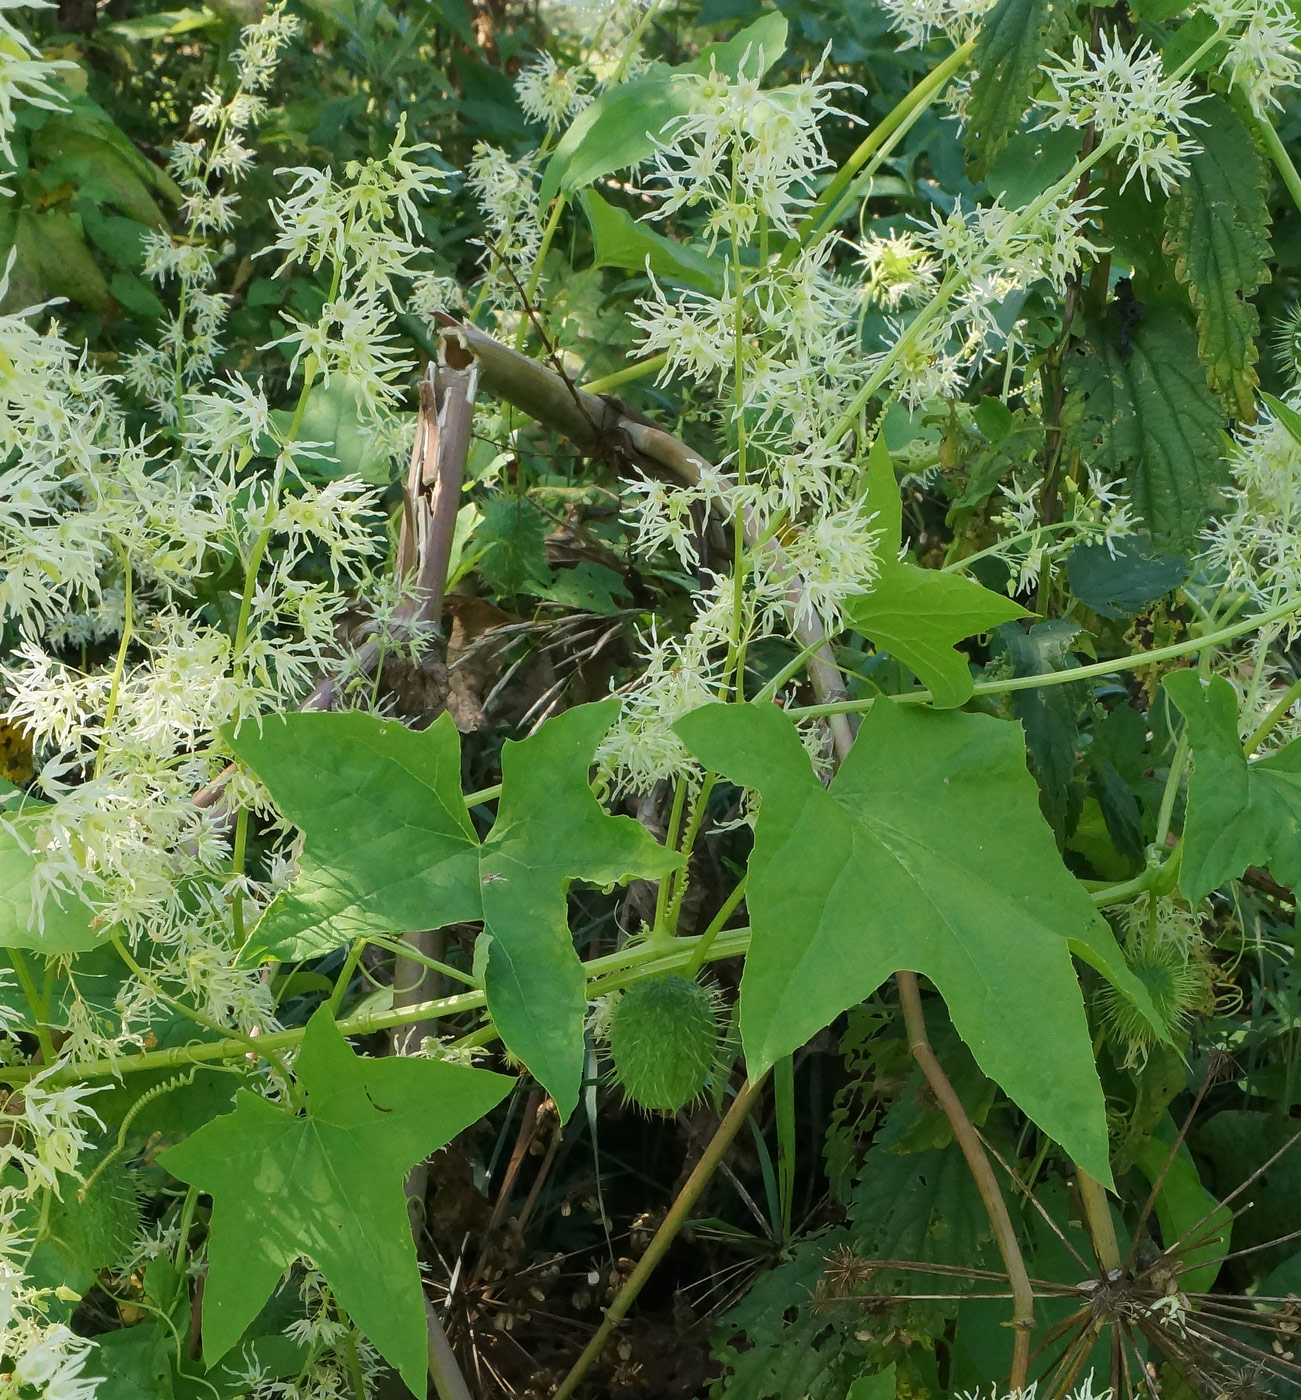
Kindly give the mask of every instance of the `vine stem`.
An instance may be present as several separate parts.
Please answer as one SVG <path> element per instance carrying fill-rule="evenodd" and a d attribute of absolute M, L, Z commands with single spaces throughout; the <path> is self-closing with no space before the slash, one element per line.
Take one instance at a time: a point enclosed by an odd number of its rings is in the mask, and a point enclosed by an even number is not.
<path fill-rule="evenodd" d="M 307 1028 L 299 1026 L 244 1039 L 229 1037 L 94 1061 L 66 1063 L 50 1076 L 48 1083 L 61 1085 L 85 1080 L 232 1059 L 251 1054 L 271 1061 L 275 1052 L 299 1045 Z M 642 945 L 586 963 L 589 986 L 598 981 L 603 993 L 648 975 L 643 970 L 676 971 L 689 965 L 702 939 L 681 937 L 665 948 Z M 397 1009 L 356 1014 L 335 1020 L 338 1031 L 345 1037 L 366 1035 L 406 1025 L 431 1017 L 446 1017 L 485 1007 L 485 992 L 477 989 Z M 744 927 L 717 936 L 707 950 L 704 961 L 719 961 L 743 955 L 749 946 L 750 931 Z M 0 1083 L 25 1084 L 47 1068 L 42 1065 L 0 1066 Z M 487 1040 L 495 1039 L 495 1033 L 489 1025 Z M 474 1044 L 486 1043 L 476 1031 Z"/>
<path fill-rule="evenodd" d="M 895 973 L 910 1050 L 949 1124 L 966 1161 L 984 1205 L 1007 1273 L 1013 1297 L 1013 1328 L 1015 1334 L 1010 1386 L 1014 1393 L 1024 1389 L 1028 1376 L 1030 1335 L 1035 1325 L 1033 1290 L 1007 1206 L 977 1132 L 933 1050 L 927 1034 L 919 986 L 915 972 L 901 970 Z"/>
<path fill-rule="evenodd" d="M 571 1400 L 578 1386 L 687 1221 L 691 1212 L 722 1161 L 724 1154 L 745 1121 L 763 1089 L 767 1073 L 742 1087 L 640 1259 L 606 1312 L 605 1318 L 580 1356 L 553 1395 L 553 1400 Z"/>
<path fill-rule="evenodd" d="M 1301 597 L 1295 597 L 1265 612 L 1185 642 L 1066 670 L 978 683 L 973 686 L 973 695 L 993 695 L 1070 683 L 1101 677 L 1199 653 L 1259 629 L 1273 622 L 1301 611 Z M 789 709 L 787 713 L 797 719 L 861 712 L 870 709 L 878 697 L 865 697 Z M 925 703 L 934 699 L 929 690 L 919 690 L 886 697 L 895 703 Z"/>

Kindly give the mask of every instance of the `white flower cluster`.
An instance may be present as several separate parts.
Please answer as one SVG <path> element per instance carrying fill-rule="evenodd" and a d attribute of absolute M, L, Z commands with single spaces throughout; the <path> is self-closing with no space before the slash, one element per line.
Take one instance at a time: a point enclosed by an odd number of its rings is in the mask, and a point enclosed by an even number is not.
<path fill-rule="evenodd" d="M 93 1345 L 50 1316 L 64 1299 L 52 1289 L 40 1287 L 26 1274 L 35 1241 L 30 1232 L 48 1196 L 61 1197 L 68 1179 L 79 1180 L 78 1163 L 99 1120 L 85 1100 L 96 1091 L 81 1086 L 54 1088 L 46 1084 L 51 1071 L 46 1071 L 0 1105 L 0 1169 L 5 1183 L 0 1189 L 0 1344 L 9 1363 L 0 1382 L 0 1396 L 7 1400 L 38 1394 L 44 1400 L 93 1400 L 98 1381 L 84 1372 L 93 1361 Z"/>
<path fill-rule="evenodd" d="M 1301 84 L 1301 54 L 1297 51 L 1301 38 L 1301 25 L 1294 10 L 1285 0 L 1206 0 L 1205 8 L 1228 38 L 1226 50 L 1218 68 L 1229 78 L 1230 86 L 1244 92 L 1257 117 L 1267 121 L 1270 110 L 1282 107 L 1279 90 Z"/>
<path fill-rule="evenodd" d="M 536 184 L 537 156 L 513 159 L 503 151 L 483 141 L 477 144 L 466 175 L 478 202 L 486 224 L 485 236 L 484 273 L 477 290 L 477 302 L 503 310 L 519 306 L 522 288 L 541 285 L 536 264 L 544 240 L 540 223 Z"/>
<path fill-rule="evenodd" d="M 993 4 L 995 0 L 878 0 L 882 8 L 891 16 L 895 28 L 905 36 L 904 48 L 925 44 L 936 32 L 948 36 L 955 44 L 965 42 L 976 30 L 980 21 Z"/>
<path fill-rule="evenodd" d="M 549 132 L 554 132 L 568 119 L 587 107 L 595 95 L 588 83 L 588 76 L 584 64 L 563 68 L 552 54 L 545 52 L 520 70 L 514 84 L 517 99 L 524 114 L 531 121 L 545 125 Z"/>
<path fill-rule="evenodd" d="M 46 0 L 6 0 L 0 7 L 0 155 L 11 164 L 15 161 L 10 136 L 15 124 L 14 110 L 15 104 L 58 110 L 64 105 L 54 84 L 61 72 L 75 70 L 76 65 L 69 61 L 46 61 L 30 38 L 7 19 L 3 13 L 4 9 L 54 9 L 54 5 Z"/>
<path fill-rule="evenodd" d="M 1149 178 L 1167 195 L 1189 171 L 1187 157 L 1199 150 L 1189 131 L 1190 125 L 1203 124 L 1190 110 L 1198 100 L 1191 77 L 1179 79 L 1167 74 L 1161 55 L 1142 42 L 1126 49 L 1118 39 L 1103 32 L 1095 49 L 1076 35 L 1070 59 L 1059 57 L 1043 69 L 1055 91 L 1037 101 L 1047 114 L 1038 127 L 1053 130 L 1094 126 L 1100 151 L 1114 151 L 1129 164 L 1122 190 L 1136 174 L 1150 193 Z"/>
<path fill-rule="evenodd" d="M 280 53 L 298 32 L 299 21 L 286 13 L 284 0 L 277 0 L 258 21 L 243 28 L 232 62 L 239 81 L 230 97 L 210 88 L 190 115 L 193 126 L 212 134 L 173 144 L 168 166 L 184 194 L 185 235 L 178 237 L 167 231 L 151 230 L 146 234 L 144 271 L 160 288 L 175 280 L 181 293 L 177 310 L 167 317 L 155 342 L 139 344 L 126 359 L 124 383 L 168 423 L 182 418 L 184 392 L 209 376 L 221 348 L 220 334 L 227 312 L 226 297 L 214 291 L 215 255 L 206 238 L 232 229 L 237 218 L 238 196 L 234 190 L 251 168 L 254 153 L 247 143 L 248 134 L 267 116 L 265 92 L 271 83 Z"/>

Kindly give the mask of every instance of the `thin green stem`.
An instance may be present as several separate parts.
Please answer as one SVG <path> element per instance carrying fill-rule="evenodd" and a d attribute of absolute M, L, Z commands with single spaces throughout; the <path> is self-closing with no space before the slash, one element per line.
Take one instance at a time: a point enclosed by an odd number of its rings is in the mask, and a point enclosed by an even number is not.
<path fill-rule="evenodd" d="M 690 819 L 679 847 L 685 858 L 683 864 L 678 870 L 671 872 L 669 878 L 672 884 L 672 894 L 667 913 L 666 927 L 676 935 L 678 931 L 682 909 L 690 877 L 690 861 L 707 811 L 708 801 L 718 777 L 712 773 L 706 773 L 699 792 L 692 806 Z"/>
<path fill-rule="evenodd" d="M 836 174 L 803 220 L 795 236 L 780 255 L 784 266 L 824 230 L 836 224 L 853 197 L 852 187 L 861 173 L 866 180 L 894 145 L 927 109 L 947 84 L 969 61 L 975 47 L 975 38 L 964 43 L 919 82 L 868 134 Z"/>
<path fill-rule="evenodd" d="M 224 1038 L 126 1056 L 64 1065 L 50 1079 L 59 1084 L 231 1059 L 250 1054 L 268 1060 L 279 1051 L 295 1047 L 302 1041 L 306 1027 L 297 1026 L 255 1037 L 236 1037 L 227 1033 Z M 585 964 L 589 997 L 600 995 L 648 975 L 680 970 L 692 960 L 701 938 L 676 939 L 665 949 L 644 942 Z M 343 1037 L 367 1035 L 434 1018 L 447 1017 L 483 1008 L 487 1002 L 483 990 L 473 990 L 405 1007 L 358 1013 L 335 1021 Z M 705 960 L 718 961 L 744 955 L 749 946 L 749 929 L 737 929 L 715 938 Z M 44 1066 L 0 1066 L 0 1083 L 21 1084 L 37 1076 Z"/>
<path fill-rule="evenodd" d="M 744 875 L 696 942 L 692 956 L 683 971 L 683 976 L 693 980 L 708 957 L 714 942 L 744 898 L 746 879 Z"/>
<path fill-rule="evenodd" d="M 382 935 L 371 935 L 368 941 L 403 959 L 416 963 L 471 988 L 476 988 L 480 985 L 473 976 L 444 962 L 429 957 L 402 940 Z"/>
<path fill-rule="evenodd" d="M 657 891 L 653 926 L 651 935 L 652 939 L 663 942 L 672 936 L 667 920 L 672 890 L 674 872 L 669 872 L 660 879 Z M 685 780 L 679 780 L 675 787 L 666 835 L 666 848 L 671 851 L 677 850 L 689 785 Z"/>
<path fill-rule="evenodd" d="M 133 638 L 134 617 L 133 575 L 129 555 L 125 549 L 120 548 L 123 573 L 124 607 L 122 634 L 114 665 L 101 733 L 102 738 L 96 757 L 94 769 L 96 777 L 100 774 L 106 750 L 106 739 L 116 714 L 120 698 L 121 685 L 124 678 L 128 649 Z"/>
<path fill-rule="evenodd" d="M 174 1259 L 175 1265 L 178 1271 L 183 1270 L 187 1262 L 189 1250 L 188 1243 L 199 1196 L 199 1188 L 190 1184 L 183 1199 L 178 1221 L 178 1235 Z"/>
<path fill-rule="evenodd" d="M 582 386 L 586 392 L 596 395 L 605 394 L 625 384 L 658 374 L 669 362 L 668 352 L 662 352 L 626 366 L 620 370 L 588 382 Z"/>
<path fill-rule="evenodd" d="M 1248 757 L 1254 754 L 1276 726 L 1284 717 L 1301 696 L 1301 679 L 1297 679 L 1288 689 L 1251 734 L 1243 749 Z"/>
<path fill-rule="evenodd" d="M 1186 724 L 1179 735 L 1162 795 L 1157 822 L 1155 842 L 1158 847 L 1164 847 L 1170 828 L 1177 796 L 1189 755 L 1189 742 Z"/>
<path fill-rule="evenodd" d="M 368 939 L 359 938 L 354 940 L 344 961 L 327 1003 L 332 1016 L 337 1016 L 348 987 L 366 946 Z"/>
<path fill-rule="evenodd" d="M 53 1065 L 56 1055 L 50 1025 L 50 1008 L 48 1000 L 39 992 L 25 957 L 17 948 L 9 948 L 7 952 L 23 994 L 33 1015 L 34 1027 L 45 1066 Z"/>
<path fill-rule="evenodd" d="M 1283 618 L 1301 611 L 1301 598 L 1296 598 L 1257 616 L 1187 641 L 1073 669 L 978 683 L 972 688 L 975 695 L 994 695 L 1090 680 L 1203 652 Z M 788 711 L 794 719 L 866 711 L 880 697 L 868 697 L 799 708 Z M 918 690 L 887 697 L 895 703 L 925 703 L 932 699 L 930 691 Z"/>

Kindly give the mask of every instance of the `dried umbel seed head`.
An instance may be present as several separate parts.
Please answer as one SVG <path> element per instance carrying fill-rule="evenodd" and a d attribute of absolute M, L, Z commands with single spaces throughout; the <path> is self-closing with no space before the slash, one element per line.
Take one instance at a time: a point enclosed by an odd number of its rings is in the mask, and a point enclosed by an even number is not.
<path fill-rule="evenodd" d="M 624 991 L 609 1013 L 607 1034 L 614 1078 L 627 1098 L 647 1111 L 675 1112 L 701 1094 L 717 1051 L 719 1027 L 715 995 L 700 983 L 672 974 L 641 981 Z"/>

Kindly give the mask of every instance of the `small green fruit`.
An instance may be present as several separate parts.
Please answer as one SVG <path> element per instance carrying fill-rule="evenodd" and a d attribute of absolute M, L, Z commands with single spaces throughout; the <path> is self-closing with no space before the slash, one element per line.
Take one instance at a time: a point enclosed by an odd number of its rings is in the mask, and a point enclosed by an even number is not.
<path fill-rule="evenodd" d="M 634 984 L 622 993 L 609 1015 L 607 1033 L 615 1079 L 628 1099 L 647 1110 L 674 1112 L 701 1094 L 717 1051 L 718 1025 L 714 995 L 696 981 L 670 974 Z"/>

